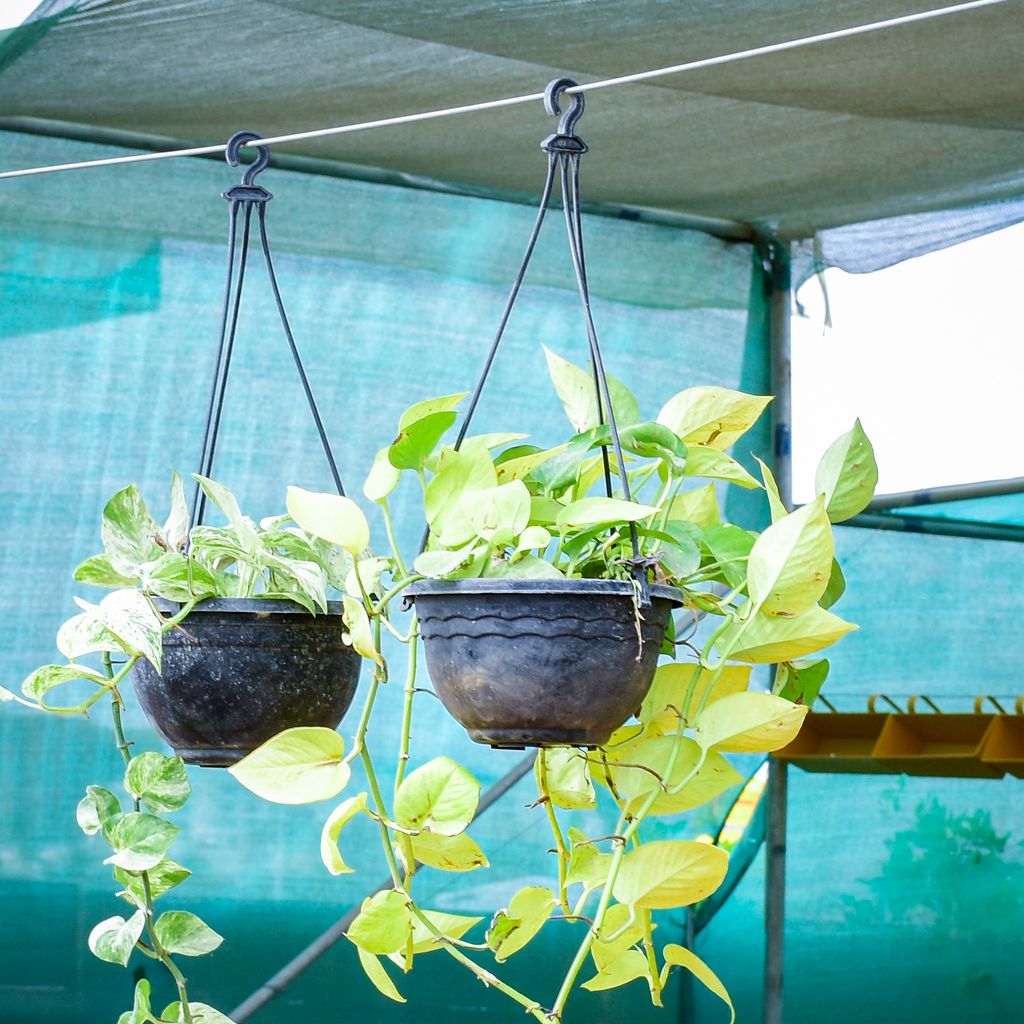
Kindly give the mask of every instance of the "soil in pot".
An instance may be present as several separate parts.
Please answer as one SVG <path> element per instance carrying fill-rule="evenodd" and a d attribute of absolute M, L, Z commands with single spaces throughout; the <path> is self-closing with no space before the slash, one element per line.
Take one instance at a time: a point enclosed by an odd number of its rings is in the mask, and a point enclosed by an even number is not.
<path fill-rule="evenodd" d="M 140 659 L 132 673 L 140 705 L 155 730 L 187 763 L 208 766 L 230 766 L 278 732 L 296 726 L 337 727 L 354 697 L 362 658 L 342 640 L 341 603 L 331 601 L 328 614 L 313 615 L 290 601 L 266 599 L 214 599 L 199 603 L 179 627 L 165 634 L 162 674 Z M 177 604 L 157 600 L 161 613 L 168 617 L 178 611 Z"/>
<path fill-rule="evenodd" d="M 599 746 L 638 709 L 651 684 L 671 609 L 682 603 L 680 591 L 666 586 L 651 586 L 651 607 L 640 609 L 639 632 L 633 586 L 628 582 L 601 580 L 492 580 L 423 581 L 409 588 L 418 613 L 428 672 L 441 701 L 476 741 L 503 748 L 544 747 L 562 745 Z"/>

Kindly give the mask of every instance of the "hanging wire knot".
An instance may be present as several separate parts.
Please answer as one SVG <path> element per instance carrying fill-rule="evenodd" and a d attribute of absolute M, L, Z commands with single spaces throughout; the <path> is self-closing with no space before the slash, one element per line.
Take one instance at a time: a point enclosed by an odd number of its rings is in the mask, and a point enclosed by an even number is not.
<path fill-rule="evenodd" d="M 269 146 L 258 146 L 256 159 L 247 167 L 241 183 L 223 193 L 224 198 L 228 200 L 248 200 L 258 202 L 268 202 L 273 196 L 268 190 L 255 183 L 255 177 L 268 165 L 270 157 Z M 262 138 L 258 133 L 250 130 L 243 130 L 234 134 L 228 141 L 225 152 L 225 159 L 230 166 L 238 166 L 241 162 L 240 152 L 243 147 Z"/>
<path fill-rule="evenodd" d="M 565 153 L 582 154 L 588 151 L 587 145 L 575 132 L 576 125 L 584 112 L 585 100 L 583 93 L 573 93 L 571 106 L 563 112 L 561 108 L 561 99 L 566 90 L 576 87 L 578 83 L 570 78 L 559 78 L 551 81 L 547 86 L 544 93 L 544 104 L 546 112 L 550 115 L 560 117 L 557 131 L 542 141 L 541 148 L 547 153 Z"/>

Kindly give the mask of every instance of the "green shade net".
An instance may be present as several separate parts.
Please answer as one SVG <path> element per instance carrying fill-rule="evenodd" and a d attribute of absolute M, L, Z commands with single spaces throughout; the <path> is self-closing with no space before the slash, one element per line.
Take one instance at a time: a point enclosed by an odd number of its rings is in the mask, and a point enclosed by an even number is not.
<path fill-rule="evenodd" d="M 160 517 L 171 470 L 195 468 L 213 363 L 226 259 L 227 205 L 217 194 L 239 179 L 223 162 L 155 163 L 4 183 L 0 193 L 0 329 L 4 345 L 0 576 L 0 679 L 12 689 L 30 669 L 54 657 L 54 631 L 74 610 L 70 570 L 98 547 L 101 504 L 118 488 L 136 481 Z M 356 496 L 376 451 L 392 439 L 400 411 L 418 399 L 470 388 L 489 344 L 534 214 L 520 205 L 271 170 L 260 179 L 275 192 L 267 216 L 283 296 L 348 488 Z M 0 715 L 0 907 L 0 1018 L 7 1024 L 107 1024 L 131 1003 L 132 973 L 95 961 L 85 940 L 95 922 L 121 912 L 99 840 L 79 834 L 74 809 L 87 782 L 120 789 L 121 767 L 106 714 L 64 721 L 6 705 Z M 377 837 L 367 821 L 345 832 L 345 857 L 357 873 L 332 879 L 319 861 L 319 831 L 331 804 L 289 809 L 263 803 L 219 770 L 194 771 L 195 795 L 181 815 L 174 857 L 195 871 L 173 902 L 198 913 L 226 937 L 224 947 L 208 959 L 187 963 L 195 994 L 227 1012 L 379 883 L 383 872 Z M 765 281 L 751 247 L 673 228 L 588 216 L 586 230 L 596 318 L 610 371 L 643 394 L 642 409 L 652 417 L 674 392 L 699 382 L 766 392 Z M 259 261 L 254 255 L 246 289 L 215 472 L 255 518 L 281 510 L 286 483 L 328 490 L 330 479 Z M 581 364 L 586 361 L 586 337 L 560 219 L 551 218 L 474 424 L 480 431 L 516 429 L 553 443 L 569 429 L 548 381 L 540 343 Z M 400 984 L 410 1003 L 384 1003 L 363 976 L 351 946 L 344 940 L 255 1020 L 297 1024 L 339 1016 L 409 1022 L 459 1014 L 519 1022 L 521 1010 L 436 954 Z M 547 882 L 553 870 L 543 808 L 532 808 L 529 781 L 518 786 L 471 830 L 491 859 L 491 870 L 422 880 L 430 906 L 490 915 L 521 885 Z M 523 756 L 474 745 L 431 697 L 418 702 L 413 765 L 443 752 L 466 764 L 487 787 Z M 562 924 L 509 969 L 510 980 L 551 999 L 580 934 Z M 46 163 L 114 155 L 101 147 L 2 132 L 0 143 L 13 164 Z M 580 1019 L 663 1020 L 635 991 L 580 996 Z M 397 751 L 401 683 L 384 690 L 371 737 L 379 754 Z M 650 836 L 716 831 L 724 806 L 652 826 Z M 404 489 L 393 506 L 405 550 L 419 539 L 418 496 Z M 138 749 L 161 746 L 130 699 L 126 726 Z M 597 811 L 585 823 L 593 834 L 607 834 L 615 824 Z M 159 990 L 153 1004 L 172 997 L 158 971 L 142 962 Z M 679 915 L 665 916 L 665 941 L 684 934 Z M 749 522 L 749 509 L 730 505 L 731 517 Z M 754 434 L 752 447 L 767 455 L 766 437 Z M 401 651 L 391 651 L 394 675 L 401 677 Z M 676 1003 L 682 990 L 675 981 L 665 998 Z"/>
<path fill-rule="evenodd" d="M 941 0 L 854 0 L 825 4 L 811 0 L 736 0 L 728 4 L 665 3 L 660 0 L 565 0 L 512 4 L 499 0 L 425 4 L 416 0 L 185 0 L 171 4 L 151 0 L 48 0 L 0 53 L 0 111 L 5 119 L 31 119 L 40 130 L 63 123 L 217 144 L 244 126 L 274 136 L 537 92 L 551 79 L 567 73 L 584 82 L 655 69 L 942 7 Z M 594 148 L 588 162 L 587 199 L 745 222 L 793 239 L 817 239 L 800 254 L 805 262 L 865 271 L 1016 222 L 1024 216 L 1024 65 L 1019 58 L 1024 36 L 1019 4 L 1011 3 L 593 93 L 579 131 Z M 498 192 L 537 193 L 533 157 L 547 120 L 536 103 L 478 114 L 290 143 L 282 151 Z M 27 166 L 5 153 L 3 167 Z"/>

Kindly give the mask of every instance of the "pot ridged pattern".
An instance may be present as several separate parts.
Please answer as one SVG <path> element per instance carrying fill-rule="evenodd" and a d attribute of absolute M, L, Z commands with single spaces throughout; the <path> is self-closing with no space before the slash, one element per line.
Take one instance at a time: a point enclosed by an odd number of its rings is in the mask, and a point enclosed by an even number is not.
<path fill-rule="evenodd" d="M 208 766 L 230 766 L 275 734 L 287 728 L 301 726 L 336 728 L 353 700 L 362 658 L 343 642 L 340 604 L 332 602 L 330 614 L 312 615 L 291 602 L 266 599 L 216 599 L 200 603 L 180 626 L 164 636 L 163 672 L 159 675 L 148 661 L 138 661 L 132 674 L 139 703 L 154 729 L 187 763 Z M 158 601 L 162 614 L 174 614 L 178 606 Z"/>
<path fill-rule="evenodd" d="M 639 707 L 650 686 L 672 605 L 681 603 L 679 592 L 669 587 L 652 586 L 652 605 L 641 612 L 639 637 L 632 585 L 615 581 L 458 580 L 421 582 L 411 588 L 419 617 L 428 671 L 441 701 L 476 741 L 498 747 L 600 746 Z"/>

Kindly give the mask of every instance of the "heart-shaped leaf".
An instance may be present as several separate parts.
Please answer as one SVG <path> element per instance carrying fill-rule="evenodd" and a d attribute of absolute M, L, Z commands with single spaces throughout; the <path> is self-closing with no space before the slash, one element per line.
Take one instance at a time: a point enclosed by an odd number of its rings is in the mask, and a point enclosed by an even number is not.
<path fill-rule="evenodd" d="M 619 902 L 647 909 L 667 909 L 690 905 L 703 899 L 715 891 L 724 879 L 728 865 L 728 855 L 722 850 L 707 843 L 681 840 L 658 840 L 648 842 L 625 854 L 614 887 L 614 896 Z"/>
<path fill-rule="evenodd" d="M 348 764 L 343 761 L 344 743 L 341 736 L 333 730 L 322 727 L 298 727 L 285 730 L 264 743 L 227 770 L 246 788 L 268 801 L 286 804 L 303 804 L 333 798 L 346 786 L 351 774 Z"/>
<path fill-rule="evenodd" d="M 286 505 L 290 516 L 302 529 L 322 539 L 338 545 L 357 558 L 369 544 L 369 526 L 363 513 L 356 503 L 349 498 L 330 493 L 310 492 L 298 487 L 290 486 L 287 491 Z"/>
<path fill-rule="evenodd" d="M 127 920 L 120 916 L 115 916 L 102 921 L 93 928 L 88 938 L 88 948 L 98 958 L 107 962 L 126 966 L 145 925 L 145 912 L 139 909 Z"/>
<path fill-rule="evenodd" d="M 774 751 L 790 743 L 800 730 L 809 709 L 772 694 L 750 691 L 729 695 L 705 708 L 698 721 L 696 739 L 704 749 L 716 748 L 720 751 L 757 753 Z"/>
<path fill-rule="evenodd" d="M 395 798 L 394 813 L 399 824 L 408 829 L 426 830 L 443 835 L 456 835 L 464 831 L 472 820 L 478 806 L 480 783 L 465 769 L 448 757 L 441 755 L 411 772 L 403 779 Z"/>
<path fill-rule="evenodd" d="M 686 389 L 672 397 L 662 409 L 657 418 L 657 422 L 666 425 L 686 443 L 707 445 L 723 451 L 728 448 L 753 425 L 771 400 L 771 396 L 755 396 L 714 386 L 704 386 Z"/>
<path fill-rule="evenodd" d="M 878 470 L 872 446 L 858 419 L 852 429 L 833 442 L 820 461 L 815 476 L 815 491 L 825 497 L 825 506 L 829 519 L 835 523 L 842 522 L 863 511 L 871 501 L 878 479 Z"/>

